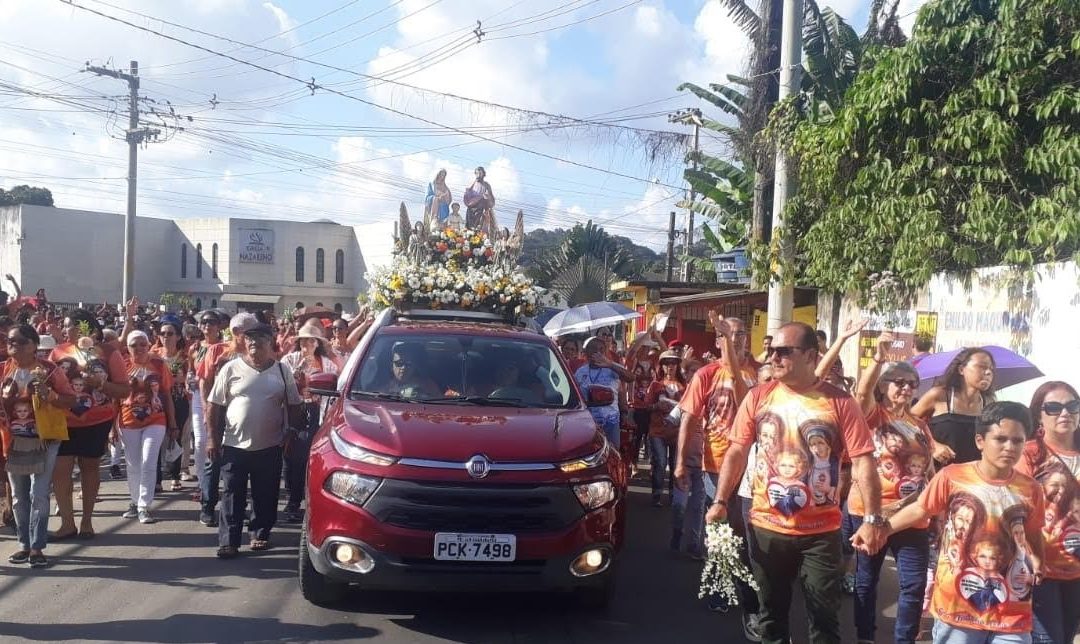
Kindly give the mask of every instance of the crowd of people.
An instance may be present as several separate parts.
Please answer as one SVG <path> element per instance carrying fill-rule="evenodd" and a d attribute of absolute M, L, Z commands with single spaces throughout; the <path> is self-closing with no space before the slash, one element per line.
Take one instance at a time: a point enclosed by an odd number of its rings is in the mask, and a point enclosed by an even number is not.
<path fill-rule="evenodd" d="M 287 497 L 283 520 L 301 521 L 307 458 L 312 437 L 320 421 L 320 400 L 307 389 L 307 380 L 316 373 L 336 373 L 374 319 L 365 311 L 346 318 L 318 305 L 309 311 L 298 302 L 289 318 L 279 320 L 266 313 L 241 313 L 231 316 L 219 309 L 169 314 L 133 300 L 121 306 L 58 306 L 50 303 L 43 289 L 32 297 L 21 296 L 16 283 L 16 298 L 0 293 L 0 415 L 4 439 L 0 464 L 6 474 L 4 523 L 15 527 L 19 549 L 8 557 L 9 562 L 39 568 L 50 565 L 43 551 L 49 541 L 95 538 L 94 519 L 103 457 L 113 478 L 126 478 L 130 502 L 122 517 L 151 525 L 155 498 L 165 492 L 189 493 L 196 509 L 191 518 L 219 531 L 218 557 L 236 557 L 247 525 L 252 550 L 268 549 L 283 480 Z M 59 528 L 49 534 L 50 493 L 55 494 Z M 80 483 L 81 511 L 76 524 L 75 479 Z M 250 489 L 252 511 L 246 508 Z"/>
<path fill-rule="evenodd" d="M 848 325 L 830 346 L 824 333 L 801 323 L 787 324 L 765 340 L 764 352 L 751 356 L 743 319 L 709 317 L 716 334 L 716 351 L 697 357 L 678 341 L 666 345 L 655 330 L 641 334 L 621 352 L 607 328 L 584 340 L 564 337 L 559 345 L 583 394 L 593 398 L 598 387 L 618 392 L 606 406 L 590 407 L 597 425 L 635 468 L 642 454 L 650 461 L 653 506 L 671 505 L 671 548 L 697 560 L 705 558 L 704 527 L 707 521 L 728 521 L 744 539 L 743 556 L 759 589 L 736 582 L 746 639 L 777 644 L 791 641 L 789 612 L 796 579 L 806 601 L 810 642 L 840 642 L 840 607 L 843 593 L 854 595 L 854 627 L 859 642 L 913 642 L 927 635 L 919 627 L 926 612 L 935 619 L 930 637 L 938 644 L 1013 643 L 1070 644 L 1080 625 L 1080 397 L 1072 385 L 1057 380 L 1040 384 L 1029 404 L 997 401 L 994 391 L 995 359 L 987 349 L 962 349 L 923 396 L 917 364 L 928 355 L 932 344 L 921 338 L 910 361 L 890 362 L 887 358 L 895 337 L 882 332 L 872 359 L 857 381 L 846 375 L 839 356 L 845 342 L 858 335 L 865 322 Z M 877 629 L 879 584 L 887 553 L 895 560 L 898 587 L 894 632 L 885 635 Z M 727 603 L 708 597 L 711 608 L 727 611 Z"/>

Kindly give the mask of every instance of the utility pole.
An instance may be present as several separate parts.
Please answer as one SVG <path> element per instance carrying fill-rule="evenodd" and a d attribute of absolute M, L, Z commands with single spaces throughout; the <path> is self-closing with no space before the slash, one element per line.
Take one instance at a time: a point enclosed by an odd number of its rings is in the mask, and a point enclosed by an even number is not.
<path fill-rule="evenodd" d="M 782 146 L 778 146 L 776 154 L 772 216 L 772 235 L 775 240 L 779 234 L 784 237 L 779 249 L 780 264 L 778 277 L 770 283 L 768 293 L 768 332 L 774 335 L 778 328 L 792 319 L 794 276 L 789 273 L 794 254 L 792 240 L 782 231 L 784 207 L 794 191 L 791 169 Z M 801 63 L 803 0 L 784 0 L 782 24 L 782 40 L 780 66 L 779 100 L 781 101 L 797 92 L 801 81 Z"/>
<path fill-rule="evenodd" d="M 700 109 L 690 108 L 678 112 L 669 116 L 669 122 L 693 126 L 693 149 L 691 153 L 691 163 L 694 170 L 698 170 L 699 144 L 699 137 L 702 114 Z M 692 262 L 689 257 L 694 239 L 694 213 L 692 207 L 696 194 L 691 184 L 688 201 L 688 215 L 685 244 L 684 246 L 687 259 L 683 266 L 683 281 L 690 282 L 692 275 Z"/>
<path fill-rule="evenodd" d="M 127 303 L 133 295 L 134 287 L 135 220 L 136 214 L 137 160 L 138 145 L 148 139 L 160 135 L 160 130 L 149 128 L 139 128 L 139 120 L 140 114 L 138 102 L 139 81 L 137 61 L 131 61 L 129 73 L 91 65 L 87 62 L 83 71 L 114 78 L 127 82 L 129 87 L 129 126 L 125 134 L 129 149 L 127 207 L 124 224 L 124 256 L 121 303 Z"/>
<path fill-rule="evenodd" d="M 675 231 L 676 214 L 674 210 L 669 213 L 669 221 L 667 247 L 666 268 L 666 281 L 669 282 L 673 281 L 674 256 L 676 229 Z"/>

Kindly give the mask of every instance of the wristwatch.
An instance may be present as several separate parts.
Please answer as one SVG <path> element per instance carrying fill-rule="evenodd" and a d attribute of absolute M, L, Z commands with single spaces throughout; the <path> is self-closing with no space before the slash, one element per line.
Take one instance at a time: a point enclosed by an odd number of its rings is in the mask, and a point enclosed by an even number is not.
<path fill-rule="evenodd" d="M 712 503 L 713 506 L 719 506 L 726 507 L 728 503 L 724 500 L 714 500 Z"/>
<path fill-rule="evenodd" d="M 882 527 L 886 525 L 887 521 L 885 517 L 881 515 L 873 514 L 868 514 L 863 517 L 863 522 L 869 525 L 876 527 Z"/>

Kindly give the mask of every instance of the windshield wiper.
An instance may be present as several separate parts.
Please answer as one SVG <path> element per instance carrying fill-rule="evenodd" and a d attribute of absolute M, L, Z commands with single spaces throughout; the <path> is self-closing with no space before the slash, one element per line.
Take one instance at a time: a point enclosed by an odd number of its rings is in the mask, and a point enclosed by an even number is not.
<path fill-rule="evenodd" d="M 496 398 L 480 396 L 457 396 L 431 399 L 425 399 L 420 402 L 431 404 L 469 404 L 481 406 L 512 407 L 519 408 L 525 408 L 530 407 L 519 398 Z"/>
<path fill-rule="evenodd" d="M 382 392 L 360 391 L 352 391 L 350 394 L 350 398 L 361 397 L 368 397 L 383 400 L 403 402 L 406 401 L 414 401 L 413 399 L 407 398 L 399 394 Z"/>

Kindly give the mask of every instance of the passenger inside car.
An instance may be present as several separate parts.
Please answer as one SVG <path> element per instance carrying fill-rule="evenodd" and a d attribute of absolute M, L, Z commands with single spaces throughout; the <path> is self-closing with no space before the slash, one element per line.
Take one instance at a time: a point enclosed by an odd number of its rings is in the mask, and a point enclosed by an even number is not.
<path fill-rule="evenodd" d="M 400 395 L 406 398 L 433 398 L 442 396 L 443 390 L 432 378 L 427 375 L 427 355 L 424 347 L 415 344 L 397 343 L 391 351 L 391 377 L 383 388 L 383 392 Z"/>

